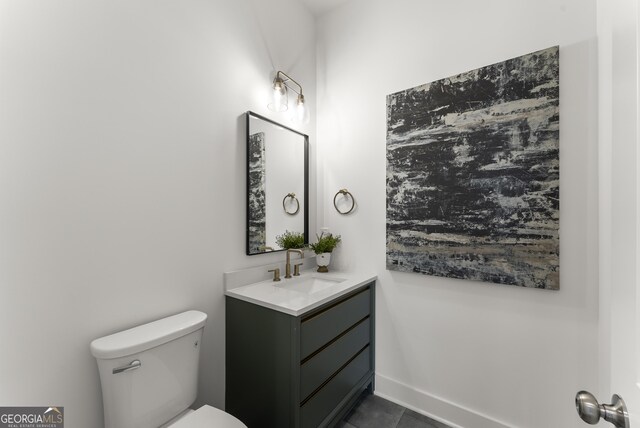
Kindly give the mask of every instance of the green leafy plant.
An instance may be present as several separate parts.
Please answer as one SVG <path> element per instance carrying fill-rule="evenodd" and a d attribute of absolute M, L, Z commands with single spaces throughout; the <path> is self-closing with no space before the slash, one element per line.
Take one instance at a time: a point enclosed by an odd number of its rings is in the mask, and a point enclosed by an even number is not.
<path fill-rule="evenodd" d="M 324 232 L 319 235 L 316 234 L 317 242 L 309 245 L 309 247 L 317 254 L 327 253 L 331 253 L 335 248 L 341 241 L 341 235 L 335 235 L 335 236 L 330 233 L 325 235 Z"/>
<path fill-rule="evenodd" d="M 303 233 L 297 232 L 292 232 L 287 230 L 281 235 L 276 235 L 276 242 L 278 246 L 284 249 L 300 249 L 305 247 L 305 238 Z"/>

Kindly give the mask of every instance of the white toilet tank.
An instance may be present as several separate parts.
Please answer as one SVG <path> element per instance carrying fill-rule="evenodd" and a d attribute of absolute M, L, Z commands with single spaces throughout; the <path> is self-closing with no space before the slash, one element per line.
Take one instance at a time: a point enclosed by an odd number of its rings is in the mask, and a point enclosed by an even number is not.
<path fill-rule="evenodd" d="M 105 419 L 105 428 L 156 428 L 175 417 L 189 407 L 195 400 L 197 393 L 199 354 L 202 335 L 207 315 L 198 311 L 189 311 L 94 340 L 91 344 L 91 352 L 97 360 L 102 388 Z"/>

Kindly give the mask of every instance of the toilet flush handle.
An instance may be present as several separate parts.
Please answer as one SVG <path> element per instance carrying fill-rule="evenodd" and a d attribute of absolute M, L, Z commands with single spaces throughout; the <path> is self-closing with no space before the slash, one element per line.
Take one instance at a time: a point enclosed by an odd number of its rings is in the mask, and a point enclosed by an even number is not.
<path fill-rule="evenodd" d="M 114 368 L 112 372 L 113 374 L 117 374 L 130 371 L 137 369 L 141 367 L 141 363 L 140 360 L 135 360 L 130 363 L 130 364 L 116 368 Z"/>

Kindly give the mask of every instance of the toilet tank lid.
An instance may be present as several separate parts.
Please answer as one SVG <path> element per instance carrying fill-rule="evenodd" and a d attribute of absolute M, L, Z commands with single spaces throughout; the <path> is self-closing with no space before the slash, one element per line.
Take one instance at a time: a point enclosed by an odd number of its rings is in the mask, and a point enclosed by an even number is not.
<path fill-rule="evenodd" d="M 93 356 L 99 359 L 112 359 L 135 354 L 163 344 L 204 327 L 207 317 L 205 313 L 199 311 L 191 310 L 110 335 L 92 341 L 90 346 Z"/>

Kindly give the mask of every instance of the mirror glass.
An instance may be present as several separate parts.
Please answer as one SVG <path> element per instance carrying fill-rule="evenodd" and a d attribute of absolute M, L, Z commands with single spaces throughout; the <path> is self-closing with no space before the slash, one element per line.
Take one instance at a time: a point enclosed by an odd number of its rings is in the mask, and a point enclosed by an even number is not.
<path fill-rule="evenodd" d="M 269 119 L 252 112 L 247 112 L 247 254 L 251 255 L 274 251 L 283 250 L 276 243 L 276 237 L 286 231 L 303 233 L 308 244 L 308 136 Z"/>

